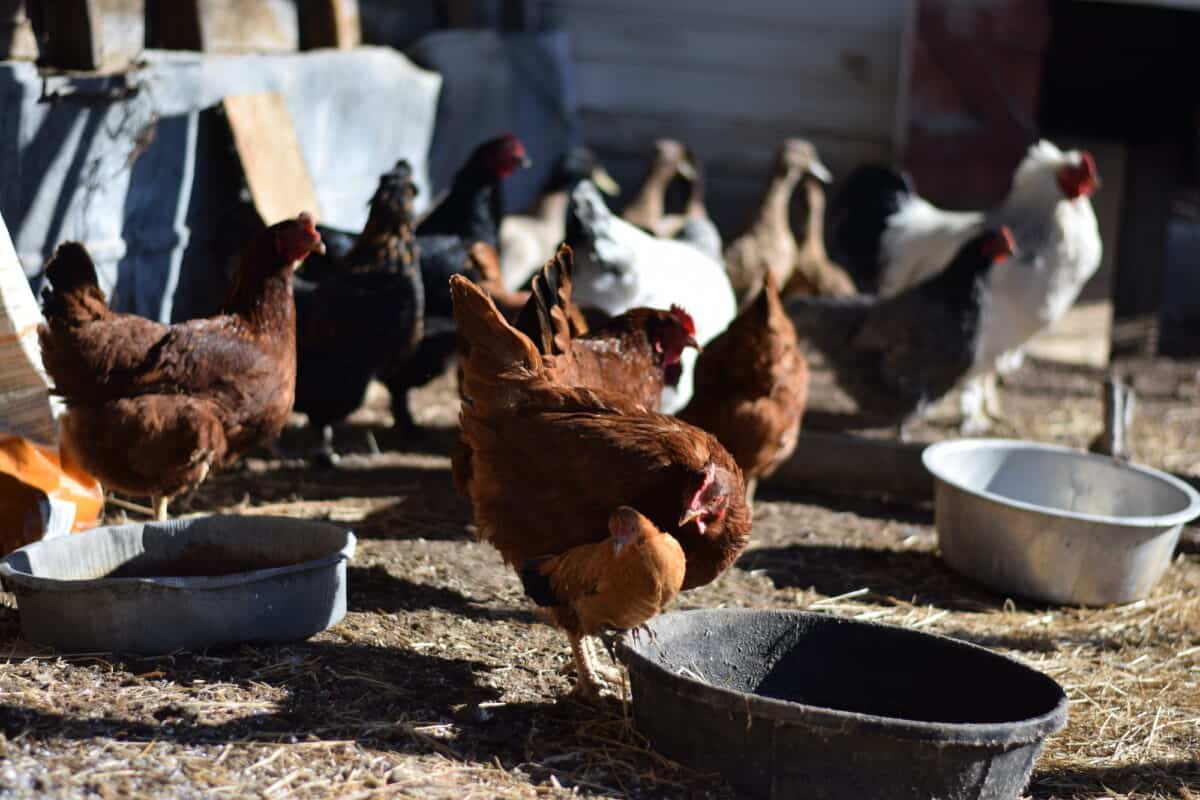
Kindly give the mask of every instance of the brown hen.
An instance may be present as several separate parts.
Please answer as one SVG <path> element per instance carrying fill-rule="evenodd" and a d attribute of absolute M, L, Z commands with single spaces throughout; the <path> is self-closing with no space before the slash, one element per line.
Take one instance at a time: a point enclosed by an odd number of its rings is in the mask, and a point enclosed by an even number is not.
<path fill-rule="evenodd" d="M 664 386 L 676 386 L 681 374 L 681 356 L 686 347 L 697 347 L 694 322 L 687 312 L 676 306 L 669 309 L 635 308 L 617 316 L 598 321 L 589 327 L 583 312 L 571 299 L 571 273 L 573 254 L 569 246 L 563 244 L 555 255 L 534 278 L 532 295 L 514 325 L 534 342 L 555 380 L 565 385 L 612 391 L 650 411 L 658 411 Z"/>
<path fill-rule="evenodd" d="M 468 488 L 480 536 L 498 549 L 507 562 L 520 568 L 531 560 L 557 555 L 603 540 L 610 514 L 621 505 L 631 506 L 680 543 L 686 558 L 684 590 L 710 582 L 732 563 L 749 541 L 750 521 L 741 472 L 735 461 L 713 436 L 676 419 L 648 411 L 613 392 L 566 386 L 556 381 L 531 340 L 507 323 L 483 290 L 458 275 L 451 282 L 455 319 L 465 343 L 461 424 L 465 448 L 471 458 Z"/>
<path fill-rule="evenodd" d="M 211 469 L 227 465 L 249 448 L 272 440 L 282 428 L 293 405 L 296 372 L 295 307 L 292 296 L 292 271 L 309 253 L 324 247 L 309 215 L 279 223 L 259 234 L 244 250 L 231 289 L 225 315 L 170 325 L 111 311 L 97 281 L 94 265 L 81 243 L 61 244 L 45 269 L 49 286 L 43 293 L 46 320 L 39 333 L 45 367 L 68 408 L 61 421 L 63 446 L 108 488 L 152 498 L 156 518 L 165 519 L 168 499 L 203 482 Z"/>
<path fill-rule="evenodd" d="M 695 393 L 680 418 L 715 435 L 734 457 L 747 480 L 747 496 L 752 500 L 758 478 L 769 476 L 795 449 L 808 395 L 809 377 L 807 362 L 799 347 L 795 327 L 781 305 L 773 272 L 767 271 L 765 285 L 754 302 L 740 313 L 726 331 L 710 342 L 695 362 Z"/>
<path fill-rule="evenodd" d="M 550 613 L 553 620 L 571 638 L 581 690 L 585 692 L 598 685 L 596 670 L 583 637 L 609 630 L 635 629 L 663 610 L 679 593 L 684 579 L 686 560 L 682 547 L 674 537 L 661 531 L 647 518 L 629 506 L 621 506 L 611 514 L 608 521 L 609 536 L 600 541 L 575 547 L 559 555 L 531 560 L 520 567 L 520 574 L 526 594 Z"/>

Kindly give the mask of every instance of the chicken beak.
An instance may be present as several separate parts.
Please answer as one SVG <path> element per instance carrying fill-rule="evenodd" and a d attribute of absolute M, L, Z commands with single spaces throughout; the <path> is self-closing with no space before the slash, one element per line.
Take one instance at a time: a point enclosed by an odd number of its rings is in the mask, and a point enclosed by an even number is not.
<path fill-rule="evenodd" d="M 326 246 L 323 241 L 319 241 L 315 247 L 314 251 L 321 255 L 326 255 Z"/>
<path fill-rule="evenodd" d="M 695 348 L 699 353 L 703 349 L 694 336 L 688 336 L 684 342 L 684 347 L 691 347 Z"/>
<path fill-rule="evenodd" d="M 685 160 L 679 162 L 676 168 L 679 175 L 689 181 L 695 181 L 697 177 L 697 172 L 694 165 L 689 161 Z"/>
<path fill-rule="evenodd" d="M 608 195 L 614 197 L 620 194 L 620 186 L 613 178 L 603 167 L 597 166 L 591 173 L 591 179 L 598 189 Z"/>
<path fill-rule="evenodd" d="M 703 514 L 703 510 L 698 508 L 687 508 L 681 516 L 676 526 L 681 528 L 700 518 Z"/>
<path fill-rule="evenodd" d="M 524 155 L 519 162 L 519 166 L 523 168 L 529 168 L 533 166 L 533 161 L 528 155 Z"/>
<path fill-rule="evenodd" d="M 614 544 L 613 546 L 614 556 L 619 556 L 625 547 L 625 543 L 619 538 L 614 537 Z"/>
<path fill-rule="evenodd" d="M 821 162 L 817 159 L 813 159 L 808 168 L 808 173 L 823 183 L 828 184 L 832 184 L 833 180 L 832 172 Z"/>

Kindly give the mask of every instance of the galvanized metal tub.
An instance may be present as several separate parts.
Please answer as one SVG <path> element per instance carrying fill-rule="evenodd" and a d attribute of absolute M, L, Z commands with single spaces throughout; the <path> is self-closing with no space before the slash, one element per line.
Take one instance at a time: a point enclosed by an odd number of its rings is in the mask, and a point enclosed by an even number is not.
<path fill-rule="evenodd" d="M 654 636 L 625 634 L 618 652 L 630 671 L 634 724 L 662 754 L 700 770 L 718 772 L 744 796 L 828 800 L 1012 800 L 1020 796 L 1046 737 L 1066 725 L 1068 701 L 1061 687 L 1050 678 L 1015 661 L 968 643 L 908 629 L 806 612 L 778 610 L 710 609 L 667 613 L 647 625 Z"/>
<path fill-rule="evenodd" d="M 161 522 L 102 527 L 89 532 L 37 542 L 15 550 L 0 562 L 0 576 L 5 590 L 15 593 L 24 637 L 65 652 L 126 652 L 153 654 L 246 642 L 277 642 L 302 640 L 342 620 L 346 610 L 346 563 L 355 551 L 355 535 L 331 523 L 277 517 L 215 515 Z"/>
<path fill-rule="evenodd" d="M 966 439 L 930 445 L 923 453 L 923 462 L 935 479 L 935 518 L 942 557 L 955 569 L 999 591 L 1046 602 L 1085 605 L 1123 604 L 1145 597 L 1168 567 L 1184 524 L 1200 514 L 1200 495 L 1184 482 L 1161 471 L 1055 445 L 999 439 Z"/>

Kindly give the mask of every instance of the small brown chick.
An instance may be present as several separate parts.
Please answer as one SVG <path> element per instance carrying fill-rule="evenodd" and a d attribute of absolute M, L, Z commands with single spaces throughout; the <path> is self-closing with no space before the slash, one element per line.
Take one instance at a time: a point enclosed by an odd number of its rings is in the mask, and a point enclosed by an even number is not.
<path fill-rule="evenodd" d="M 564 630 L 569 638 L 577 670 L 576 693 L 595 697 L 600 687 L 597 671 L 583 638 L 607 630 L 626 630 L 642 626 L 673 600 L 682 588 L 686 565 L 683 549 L 674 537 L 658 529 L 650 520 L 629 506 L 621 506 L 612 512 L 608 520 L 609 536 L 603 540 L 575 547 L 561 554 L 527 561 L 519 571 L 527 595 L 540 606 L 547 608 L 555 624 Z"/>
<path fill-rule="evenodd" d="M 752 500 L 758 477 L 767 477 L 794 452 L 808 395 L 809 373 L 806 359 L 799 347 L 795 327 L 781 305 L 773 272 L 767 272 L 765 283 L 756 300 L 739 314 L 726 330 L 702 351 L 695 365 L 695 394 L 678 417 L 715 435 L 736 460 L 747 481 L 747 498 Z"/>

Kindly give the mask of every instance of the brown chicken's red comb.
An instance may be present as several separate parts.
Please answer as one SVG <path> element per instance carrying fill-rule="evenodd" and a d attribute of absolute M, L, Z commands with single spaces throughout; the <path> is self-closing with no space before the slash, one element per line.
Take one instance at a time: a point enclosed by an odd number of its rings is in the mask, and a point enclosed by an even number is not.
<path fill-rule="evenodd" d="M 693 319 L 681 306 L 673 304 L 670 308 L 670 312 L 675 318 L 680 325 L 689 336 L 695 336 L 696 331 Z"/>

